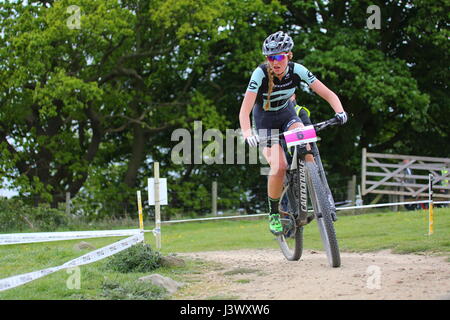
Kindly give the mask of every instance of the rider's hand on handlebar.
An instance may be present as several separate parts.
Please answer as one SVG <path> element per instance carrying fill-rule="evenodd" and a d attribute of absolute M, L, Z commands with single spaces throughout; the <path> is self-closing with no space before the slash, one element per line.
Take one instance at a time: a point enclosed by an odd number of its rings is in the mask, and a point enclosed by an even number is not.
<path fill-rule="evenodd" d="M 254 136 L 250 136 L 245 139 L 247 143 L 248 143 L 250 147 L 257 147 L 257 146 L 259 142 L 259 137 L 256 135 L 252 135 Z"/>
<path fill-rule="evenodd" d="M 345 124 L 347 122 L 348 118 L 348 114 L 344 111 L 345 112 L 340 112 L 335 114 L 335 118 L 338 120 L 341 125 Z"/>

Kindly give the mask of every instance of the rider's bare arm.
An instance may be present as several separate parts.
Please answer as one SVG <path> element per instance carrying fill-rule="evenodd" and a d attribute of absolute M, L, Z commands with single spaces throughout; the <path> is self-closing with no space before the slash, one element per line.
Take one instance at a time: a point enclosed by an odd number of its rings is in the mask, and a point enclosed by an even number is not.
<path fill-rule="evenodd" d="M 240 124 L 244 139 L 245 139 L 253 134 L 252 133 L 250 121 L 250 114 L 254 105 L 256 99 L 257 93 L 249 91 L 246 91 L 243 102 L 242 103 L 239 115 L 239 118 Z"/>
<path fill-rule="evenodd" d="M 327 87 L 319 80 L 317 78 L 310 86 L 311 89 L 329 103 L 333 109 L 336 113 L 343 112 L 344 110 L 340 101 L 337 95 Z"/>

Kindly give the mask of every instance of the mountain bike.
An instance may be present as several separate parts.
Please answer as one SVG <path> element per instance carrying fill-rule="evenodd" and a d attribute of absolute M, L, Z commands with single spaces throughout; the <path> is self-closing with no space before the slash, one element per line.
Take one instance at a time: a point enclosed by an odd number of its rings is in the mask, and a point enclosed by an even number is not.
<path fill-rule="evenodd" d="M 280 217 L 284 232 L 276 238 L 283 254 L 289 261 L 299 260 L 303 251 L 303 228 L 316 218 L 321 238 L 330 266 L 339 267 L 341 263 L 339 249 L 333 222 L 337 221 L 336 210 L 333 197 L 327 182 L 326 175 L 322 165 L 319 151 L 316 143 L 318 139 L 316 132 L 340 123 L 333 117 L 332 119 L 265 138 L 264 140 L 280 137 L 289 166 L 287 171 L 283 190 L 280 200 Z M 314 161 L 306 161 L 305 157 L 308 153 L 313 155 Z M 308 192 L 313 211 L 308 211 Z M 310 144 L 310 150 L 307 150 L 306 144 Z"/>

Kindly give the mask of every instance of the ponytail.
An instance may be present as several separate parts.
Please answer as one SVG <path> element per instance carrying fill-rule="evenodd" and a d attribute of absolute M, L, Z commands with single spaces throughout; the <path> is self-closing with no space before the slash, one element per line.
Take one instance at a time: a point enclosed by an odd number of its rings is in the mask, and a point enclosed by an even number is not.
<path fill-rule="evenodd" d="M 266 63 L 267 67 L 268 77 L 268 86 L 267 101 L 265 105 L 264 106 L 264 110 L 267 111 L 270 107 L 270 97 L 273 89 L 274 83 L 273 81 L 274 73 L 269 63 Z"/>

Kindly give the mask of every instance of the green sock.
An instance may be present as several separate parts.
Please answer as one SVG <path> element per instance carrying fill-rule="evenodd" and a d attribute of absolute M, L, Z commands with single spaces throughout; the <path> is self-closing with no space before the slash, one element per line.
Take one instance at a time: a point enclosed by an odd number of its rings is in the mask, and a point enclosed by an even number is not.
<path fill-rule="evenodd" d="M 274 199 L 270 197 L 268 197 L 269 213 L 270 214 L 278 214 L 279 212 L 279 208 L 278 210 L 279 204 L 280 199 Z"/>

